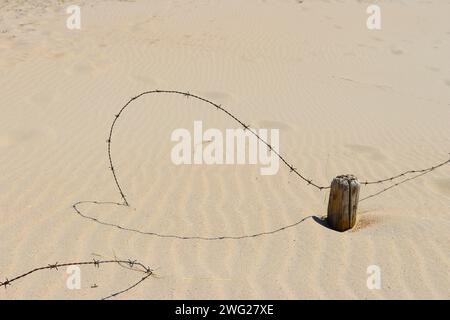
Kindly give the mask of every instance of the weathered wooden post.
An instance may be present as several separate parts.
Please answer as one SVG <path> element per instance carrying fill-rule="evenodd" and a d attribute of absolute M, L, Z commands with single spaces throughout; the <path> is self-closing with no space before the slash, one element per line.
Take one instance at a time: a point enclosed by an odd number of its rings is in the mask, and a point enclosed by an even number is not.
<path fill-rule="evenodd" d="M 328 225 L 334 230 L 342 232 L 352 228 L 355 224 L 359 197 L 360 185 L 356 177 L 352 175 L 341 175 L 333 179 L 330 192 L 327 216 Z"/>

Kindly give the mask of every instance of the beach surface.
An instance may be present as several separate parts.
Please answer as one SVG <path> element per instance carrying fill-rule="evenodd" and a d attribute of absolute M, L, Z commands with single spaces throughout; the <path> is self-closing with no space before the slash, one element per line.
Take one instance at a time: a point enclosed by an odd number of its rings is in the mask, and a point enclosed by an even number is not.
<path fill-rule="evenodd" d="M 109 130 L 116 114 L 130 98 L 150 89 L 178 90 L 198 95 L 221 105 L 254 128 L 280 129 L 280 153 L 308 178 L 321 185 L 328 185 L 336 175 L 352 173 L 362 181 L 388 178 L 404 171 L 428 168 L 450 157 L 450 1 L 377 1 L 382 11 L 382 30 L 367 30 L 367 1 L 274 0 L 224 1 L 139 0 L 133 1 L 78 1 L 81 9 L 81 30 L 71 30 L 66 27 L 68 1 L 4 1 L 0 6 L 0 283 L 37 267 L 57 263 L 113 259 L 136 259 L 155 270 L 153 276 L 116 299 L 450 299 L 450 164 L 360 203 L 357 227 L 341 234 L 326 227 L 321 219 L 327 214 L 328 190 L 319 191 L 298 178 L 282 165 L 276 175 L 261 176 L 258 165 L 175 165 L 171 160 L 171 133 L 180 127 L 192 131 L 195 120 L 202 120 L 204 128 L 239 128 L 239 124 L 205 103 L 178 95 L 149 94 L 134 101 L 117 122 L 111 147 L 114 168 L 130 206 L 119 206 L 122 200 L 111 171 L 107 151 Z M 37 272 L 16 281 L 0 291 L 0 299 L 98 299 L 128 287 L 143 275 L 113 264 L 81 267 L 81 289 L 69 290 L 67 268 Z M 380 267 L 381 289 L 368 288 L 368 267 Z M 388 187 L 389 183 L 361 187 L 360 199 Z M 80 203 L 75 211 L 73 205 L 81 201 L 113 202 L 108 204 Z"/>

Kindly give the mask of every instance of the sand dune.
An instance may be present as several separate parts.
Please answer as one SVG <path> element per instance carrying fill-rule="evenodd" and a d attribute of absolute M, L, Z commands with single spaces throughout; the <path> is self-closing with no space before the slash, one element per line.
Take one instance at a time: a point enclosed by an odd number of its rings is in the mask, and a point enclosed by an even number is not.
<path fill-rule="evenodd" d="M 109 168 L 106 139 L 114 116 L 129 99 L 146 90 L 160 89 L 189 91 L 222 105 L 255 128 L 280 128 L 280 150 L 297 168 L 324 186 L 339 174 L 352 173 L 362 180 L 384 179 L 406 170 L 426 168 L 449 157 L 450 145 L 450 64 L 449 1 L 379 1 L 383 9 L 383 29 L 370 32 L 365 26 L 367 4 L 357 1 L 174 1 L 83 1 L 81 30 L 67 30 L 65 1 L 32 1 L 7 1 L 0 5 L 0 106 L 2 114 L 0 121 L 0 281 L 49 263 L 117 257 L 138 259 L 155 269 L 155 276 L 119 298 L 152 299 L 314 299 L 449 298 L 450 165 L 361 203 L 358 225 L 346 233 L 333 232 L 320 222 L 327 210 L 327 192 L 316 191 L 282 167 L 276 176 L 261 176 L 255 165 L 176 166 L 170 160 L 172 130 L 192 127 L 195 120 L 201 120 L 208 128 L 238 128 L 237 123 L 201 102 L 179 96 L 146 96 L 136 100 L 117 122 L 112 152 L 117 173 L 131 206 L 83 203 L 78 206 L 85 218 L 71 208 L 78 201 L 122 202 Z M 140 277 L 114 265 L 82 268 L 82 290 L 67 290 L 65 270 L 37 272 L 0 291 L 0 299 L 96 299 L 122 289 Z M 382 289 L 368 290 L 366 269 L 372 264 L 381 267 Z M 262 234 L 251 238 L 211 240 L 168 238 L 160 235 L 199 237 L 240 236 Z M 388 185 L 362 187 L 362 198 Z M 264 233 L 291 226 L 271 234 Z"/>

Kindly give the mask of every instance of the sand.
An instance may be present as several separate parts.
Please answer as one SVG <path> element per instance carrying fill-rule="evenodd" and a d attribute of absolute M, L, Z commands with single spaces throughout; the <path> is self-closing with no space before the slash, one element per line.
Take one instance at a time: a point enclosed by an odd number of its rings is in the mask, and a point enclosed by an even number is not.
<path fill-rule="evenodd" d="M 328 192 L 313 189 L 282 166 L 276 176 L 262 176 L 255 165 L 218 165 L 176 166 L 170 160 L 172 130 L 192 127 L 196 119 L 209 128 L 238 128 L 236 123 L 198 101 L 178 96 L 147 96 L 137 99 L 118 122 L 112 151 L 118 176 L 131 206 L 83 204 L 78 208 L 98 222 L 81 217 L 71 206 L 78 201 L 121 201 L 109 167 L 106 142 L 113 117 L 130 98 L 146 90 L 159 89 L 188 91 L 221 104 L 255 128 L 280 128 L 280 150 L 297 168 L 320 184 L 328 185 L 337 174 L 352 173 L 362 180 L 382 179 L 406 170 L 427 168 L 450 157 L 450 36 L 449 1 L 378 1 L 382 8 L 382 30 L 375 31 L 366 29 L 366 1 L 216 1 L 146 0 L 126 1 L 83 1 L 81 30 L 66 29 L 66 1 L 2 1 L 0 23 L 0 281 L 48 264 L 118 257 L 136 259 L 152 267 L 155 275 L 117 299 L 449 299 L 450 277 L 450 165 L 360 203 L 358 226 L 343 234 L 324 227 L 319 218 L 326 215 Z M 66 289 L 66 269 L 40 271 L 17 281 L 0 292 L 0 299 L 97 299 L 126 287 L 142 276 L 114 265 L 81 267 L 81 290 Z M 237 240 L 204 240 L 168 238 L 135 232 L 97 223 L 101 221 L 140 231 L 196 237 L 237 236 L 266 232 L 294 224 L 304 219 L 301 223 L 273 234 Z M 370 290 L 367 286 L 367 267 L 377 265 L 381 271 L 381 289 Z M 389 185 L 362 186 L 361 198 Z"/>

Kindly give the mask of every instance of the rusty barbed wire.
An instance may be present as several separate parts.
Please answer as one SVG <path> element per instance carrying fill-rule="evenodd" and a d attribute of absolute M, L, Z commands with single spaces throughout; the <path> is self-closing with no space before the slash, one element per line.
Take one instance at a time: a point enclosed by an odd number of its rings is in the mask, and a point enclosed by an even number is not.
<path fill-rule="evenodd" d="M 450 163 L 450 159 L 433 166 L 425 169 L 417 170 L 410 170 L 393 177 L 386 179 L 375 181 L 369 181 L 359 182 L 364 185 L 378 184 L 386 182 L 392 182 L 392 181 L 405 176 L 409 174 L 416 174 L 412 177 L 410 177 L 392 185 L 372 194 L 361 199 L 360 202 L 372 198 L 401 185 L 409 181 L 416 179 L 429 173 L 445 165 Z"/>
<path fill-rule="evenodd" d="M 390 186 L 383 189 L 377 192 L 363 198 L 358 202 L 361 202 L 379 195 L 393 188 L 400 186 L 400 185 L 412 180 L 416 179 L 433 171 L 434 170 L 427 170 L 429 171 L 422 172 L 414 176 L 403 180 Z"/>
<path fill-rule="evenodd" d="M 447 160 L 442 162 L 431 167 L 425 169 L 417 170 L 409 170 L 399 174 L 392 177 L 374 181 L 360 181 L 360 184 L 364 185 L 368 185 L 379 184 L 386 182 L 392 182 L 392 181 L 410 174 L 423 173 L 428 173 L 437 169 L 445 165 L 450 163 L 450 159 Z"/>
<path fill-rule="evenodd" d="M 288 167 L 290 171 L 296 174 L 297 176 L 308 184 L 320 190 L 328 189 L 331 186 L 322 186 L 314 183 L 312 179 L 308 178 L 304 174 L 300 172 L 279 153 L 272 146 L 272 145 L 263 139 L 254 131 L 250 127 L 220 104 L 215 103 L 207 99 L 191 93 L 174 90 L 163 90 L 155 89 L 157 90 L 145 91 L 129 99 L 114 117 L 114 119 L 110 128 L 108 139 L 106 140 L 108 145 L 108 155 L 110 166 L 116 186 L 123 201 L 123 205 L 129 206 L 129 204 L 117 177 L 116 170 L 113 163 L 111 151 L 112 139 L 116 123 L 120 117 L 130 104 L 137 99 L 145 95 L 156 94 L 169 94 L 180 95 L 189 98 L 193 98 L 204 102 L 225 113 L 229 117 L 239 124 L 245 130 L 249 131 L 260 141 L 268 147 L 269 151 L 271 151 Z"/>
<path fill-rule="evenodd" d="M 4 287 L 6 289 L 7 287 L 12 285 L 12 283 L 28 276 L 36 272 L 47 270 L 58 270 L 63 267 L 74 266 L 92 265 L 96 268 L 99 268 L 101 264 L 117 264 L 130 270 L 141 272 L 145 274 L 140 280 L 126 288 L 120 291 L 114 293 L 101 299 L 104 300 L 112 298 L 131 290 L 140 284 L 148 278 L 153 275 L 153 271 L 151 268 L 136 260 L 130 260 L 132 259 L 124 260 L 117 259 L 111 260 L 98 260 L 94 259 L 91 261 L 60 263 L 57 262 L 46 266 L 35 268 L 15 277 L 11 279 L 6 278 L 4 281 L 0 282 L 0 287 Z"/>

